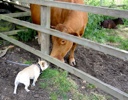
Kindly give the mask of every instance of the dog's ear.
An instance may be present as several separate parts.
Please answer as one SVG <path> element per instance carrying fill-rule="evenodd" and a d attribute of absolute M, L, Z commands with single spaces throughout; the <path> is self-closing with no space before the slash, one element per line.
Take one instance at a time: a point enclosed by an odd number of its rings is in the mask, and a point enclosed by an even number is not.
<path fill-rule="evenodd" d="M 45 65 L 45 62 L 42 62 L 42 67 L 46 66 Z"/>

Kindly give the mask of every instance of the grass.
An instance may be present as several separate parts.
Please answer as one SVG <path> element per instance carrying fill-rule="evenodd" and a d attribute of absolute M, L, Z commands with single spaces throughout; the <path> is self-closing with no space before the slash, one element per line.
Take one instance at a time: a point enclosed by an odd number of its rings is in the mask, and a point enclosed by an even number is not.
<path fill-rule="evenodd" d="M 79 91 L 78 86 L 75 81 L 74 81 L 69 77 L 68 72 L 64 71 L 60 69 L 53 69 L 49 68 L 43 72 L 40 77 L 41 81 L 40 82 L 40 87 L 47 90 L 49 94 L 50 100 L 60 100 L 58 99 L 65 100 L 70 100 L 68 99 L 75 100 L 108 100 L 103 98 L 105 98 L 105 96 L 95 93 L 92 93 L 89 95 L 90 94 L 86 95 L 88 94 L 83 94 Z M 88 84 L 88 88 L 90 89 L 94 89 L 95 87 L 94 85 L 90 84 Z"/>
<path fill-rule="evenodd" d="M 31 65 L 32 63 L 32 61 L 28 61 L 26 60 L 22 63 Z"/>
<path fill-rule="evenodd" d="M 89 83 L 85 86 L 89 89 L 95 89 L 97 87 L 94 85 Z"/>
<path fill-rule="evenodd" d="M 108 44 L 112 44 L 112 45 L 113 46 L 114 46 L 121 49 L 128 50 L 128 40 L 126 36 L 126 38 L 122 38 L 119 34 L 112 34 L 117 32 L 115 31 L 117 30 L 112 29 L 108 29 L 102 28 L 100 26 L 100 22 L 101 22 L 106 19 L 112 19 L 115 17 L 106 16 L 95 14 L 89 13 L 88 23 L 84 34 L 84 38 L 86 38 L 99 43 Z M 89 5 L 96 6 L 100 6 L 100 1 L 98 0 L 90 0 L 86 2 L 85 0 L 85 2 Z M 112 5 L 117 4 L 112 0 L 108 0 L 110 1 L 104 0 L 104 3 L 102 4 L 108 5 Z M 123 6 L 122 8 L 119 9 L 127 10 L 128 6 L 128 2 L 127 2 L 128 0 L 124 0 L 123 3 L 124 4 L 127 6 Z M 128 25 L 128 19 L 123 19 L 124 23 L 124 27 Z M 128 29 L 127 32 L 122 31 L 122 32 L 119 33 L 122 34 L 123 34 L 128 36 Z M 123 29 L 121 26 L 119 29 Z M 118 45 L 113 45 L 114 44 L 116 44 Z"/>
<path fill-rule="evenodd" d="M 58 97 L 58 96 L 63 98 L 67 98 L 66 93 L 69 92 L 71 87 L 73 88 L 74 86 L 68 81 L 67 77 L 68 73 L 66 71 L 62 71 L 60 72 L 56 69 L 49 69 L 45 71 L 41 77 L 42 77 L 42 79 L 46 82 L 44 82 L 40 84 L 42 88 L 44 88 L 56 86 L 53 88 L 48 88 L 51 90 L 49 91 L 54 91 L 55 88 L 55 90 L 56 92 L 50 94 L 50 95 L 52 99 L 52 100 L 56 100 L 54 99 Z"/>
<path fill-rule="evenodd" d="M 116 29 L 109 29 L 101 28 L 100 26 L 100 22 L 104 20 L 105 19 L 113 18 L 114 17 L 110 17 L 101 15 L 97 15 L 89 13 L 89 20 L 84 34 L 84 38 L 86 38 L 99 43 L 108 44 L 106 43 L 113 44 L 119 44 L 117 45 L 112 45 L 121 49 L 128 50 L 128 41 L 126 36 L 126 38 L 122 38 L 120 35 L 120 34 L 125 35 L 127 35 L 128 37 L 128 29 L 127 32 L 124 32 L 122 29 L 122 32 L 118 32 L 118 33 L 119 34 L 114 34 L 112 33 L 117 33 L 116 31 L 119 31 Z M 124 19 L 124 25 L 125 23 L 124 27 L 127 25 L 128 25 L 128 20 Z M 119 30 L 124 28 L 120 27 L 122 28 L 120 28 L 119 26 Z"/>

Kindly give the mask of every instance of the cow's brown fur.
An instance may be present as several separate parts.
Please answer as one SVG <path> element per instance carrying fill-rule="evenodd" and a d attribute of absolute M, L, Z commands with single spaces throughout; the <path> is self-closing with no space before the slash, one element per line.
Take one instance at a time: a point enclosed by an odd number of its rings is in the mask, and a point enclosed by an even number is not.
<path fill-rule="evenodd" d="M 76 11 L 72 10 L 68 10 L 59 8 L 52 7 L 51 10 L 51 27 L 54 27 L 54 29 L 73 35 L 80 37 L 83 35 L 84 31 L 85 28 L 88 20 L 88 16 L 86 12 Z M 76 44 L 70 41 L 53 36 L 52 37 L 53 47 L 50 55 L 62 61 L 64 61 L 64 58 L 66 54 L 70 51 L 69 60 L 69 62 L 71 65 L 75 65 L 74 52 L 76 45 Z M 31 4 L 30 5 L 31 13 L 33 22 L 36 24 L 40 24 L 40 7 L 39 5 Z M 84 1 L 82 0 L 59 0 L 57 1 L 68 2 L 82 4 L 84 4 Z"/>

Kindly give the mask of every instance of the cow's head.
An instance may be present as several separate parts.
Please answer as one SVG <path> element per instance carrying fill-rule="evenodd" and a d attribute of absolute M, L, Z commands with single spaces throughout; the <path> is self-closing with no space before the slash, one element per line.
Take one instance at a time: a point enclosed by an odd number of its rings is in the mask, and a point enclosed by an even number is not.
<path fill-rule="evenodd" d="M 60 38 L 53 36 L 52 37 L 52 44 L 53 42 L 52 50 L 50 55 L 53 57 L 58 59 L 64 62 L 64 58 L 65 56 L 70 50 L 73 44 L 73 42 Z M 62 24 L 58 24 L 57 26 L 53 27 L 51 27 L 62 32 L 69 33 L 69 29 L 68 29 Z"/>

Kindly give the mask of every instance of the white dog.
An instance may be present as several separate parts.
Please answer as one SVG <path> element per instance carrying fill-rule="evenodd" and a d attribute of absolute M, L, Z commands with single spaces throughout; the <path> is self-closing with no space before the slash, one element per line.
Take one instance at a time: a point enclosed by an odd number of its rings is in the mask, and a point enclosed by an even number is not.
<path fill-rule="evenodd" d="M 32 64 L 31 66 L 27 67 L 18 73 L 16 77 L 14 85 L 15 85 L 14 92 L 12 93 L 16 94 L 18 84 L 21 83 L 25 85 L 25 89 L 28 93 L 30 90 L 28 88 L 30 84 L 30 79 L 33 79 L 33 81 L 32 85 L 35 86 L 35 82 L 36 82 L 39 76 L 42 71 L 48 68 L 48 66 L 47 62 L 42 60 L 43 61 L 38 61 L 38 63 L 36 64 Z"/>

